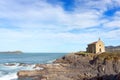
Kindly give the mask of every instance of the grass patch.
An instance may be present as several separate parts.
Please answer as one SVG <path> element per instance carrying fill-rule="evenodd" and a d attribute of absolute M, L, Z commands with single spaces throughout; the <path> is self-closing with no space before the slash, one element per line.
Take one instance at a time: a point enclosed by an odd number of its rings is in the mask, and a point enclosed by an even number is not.
<path fill-rule="evenodd" d="M 79 51 L 81 52 L 76 52 L 75 55 L 79 55 L 84 57 L 88 56 L 86 57 L 96 58 L 100 60 L 120 60 L 120 53 L 115 53 L 111 52 L 113 53 L 105 52 L 100 54 L 88 53 L 84 51 Z"/>
<path fill-rule="evenodd" d="M 108 60 L 119 60 L 120 58 L 120 53 L 109 53 L 105 52 L 103 53 L 98 55 L 97 57 L 101 60 L 105 59 Z"/>
<path fill-rule="evenodd" d="M 76 52 L 75 55 L 85 56 L 84 57 L 86 56 L 89 57 L 93 57 L 97 54 L 90 53 L 83 51 L 79 51 L 81 52 Z"/>
<path fill-rule="evenodd" d="M 86 55 L 90 54 L 85 51 L 79 51 L 81 52 L 76 52 L 75 55 L 84 55 L 82 56 Z"/>

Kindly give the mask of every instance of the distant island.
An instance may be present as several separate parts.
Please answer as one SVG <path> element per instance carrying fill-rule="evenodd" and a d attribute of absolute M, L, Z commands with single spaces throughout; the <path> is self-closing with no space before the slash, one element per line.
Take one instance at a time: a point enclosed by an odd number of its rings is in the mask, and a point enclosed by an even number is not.
<path fill-rule="evenodd" d="M 1 53 L 12 53 L 10 54 L 14 53 L 17 54 L 22 53 L 24 52 L 17 50 L 19 51 L 6 51 L 0 52 Z"/>

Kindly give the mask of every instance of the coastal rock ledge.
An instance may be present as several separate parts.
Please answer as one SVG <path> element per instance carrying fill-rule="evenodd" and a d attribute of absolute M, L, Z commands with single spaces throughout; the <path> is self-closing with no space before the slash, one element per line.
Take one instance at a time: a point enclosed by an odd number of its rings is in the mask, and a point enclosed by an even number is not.
<path fill-rule="evenodd" d="M 118 53 L 104 53 L 100 54 L 84 53 L 74 53 L 61 57 L 63 58 L 58 59 L 51 64 L 35 64 L 37 65 L 33 68 L 44 68 L 39 70 L 20 71 L 17 73 L 18 77 L 18 80 L 120 80 L 120 54 Z"/>

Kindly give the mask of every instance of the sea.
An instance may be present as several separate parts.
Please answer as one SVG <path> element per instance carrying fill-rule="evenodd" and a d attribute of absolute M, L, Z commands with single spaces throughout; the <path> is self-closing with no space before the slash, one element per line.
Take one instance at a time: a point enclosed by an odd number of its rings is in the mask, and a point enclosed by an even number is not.
<path fill-rule="evenodd" d="M 39 69 L 39 70 L 43 68 L 34 68 L 35 66 L 35 64 L 50 64 L 58 58 L 59 58 L 67 54 L 68 53 L 23 53 L 19 54 L 11 53 L 0 53 L 0 80 L 17 80 L 18 76 L 17 78 L 17 72 L 21 70 L 32 70 Z"/>

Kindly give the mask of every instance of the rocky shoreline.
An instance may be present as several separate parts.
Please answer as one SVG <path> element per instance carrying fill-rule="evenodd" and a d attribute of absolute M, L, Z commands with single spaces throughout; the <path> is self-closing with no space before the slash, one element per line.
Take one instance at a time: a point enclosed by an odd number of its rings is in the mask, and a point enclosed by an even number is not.
<path fill-rule="evenodd" d="M 118 54 L 111 54 L 107 53 L 97 54 L 91 54 L 76 53 L 72 53 L 74 54 L 69 54 L 64 56 L 61 58 L 56 60 L 51 64 L 36 64 L 34 68 L 42 68 L 44 69 L 36 70 L 28 70 L 20 71 L 17 73 L 18 77 L 18 80 L 120 80 L 120 55 Z"/>

